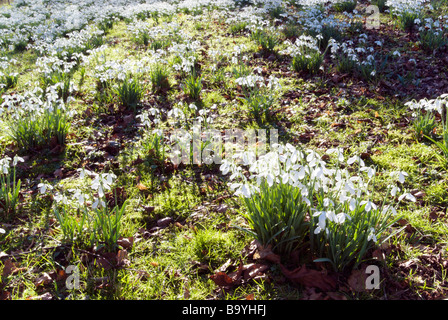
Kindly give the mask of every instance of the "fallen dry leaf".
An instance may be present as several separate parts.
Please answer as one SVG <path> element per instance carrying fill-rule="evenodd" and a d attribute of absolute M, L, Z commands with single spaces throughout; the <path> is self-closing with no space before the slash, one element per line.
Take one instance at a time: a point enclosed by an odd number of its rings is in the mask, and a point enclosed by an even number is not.
<path fill-rule="evenodd" d="M 254 294 L 252 293 L 248 295 L 244 298 L 247 300 L 254 300 Z"/>
<path fill-rule="evenodd" d="M 35 286 L 44 286 L 50 284 L 53 280 L 49 274 L 45 272 L 42 275 L 34 281 Z"/>
<path fill-rule="evenodd" d="M 242 262 L 241 259 L 237 270 L 238 271 L 232 272 L 229 275 L 229 276 L 236 281 L 238 281 L 240 280 L 244 270 L 244 267 Z"/>
<path fill-rule="evenodd" d="M 143 270 L 138 270 L 137 272 L 138 276 L 137 276 L 139 280 L 145 280 L 149 278 L 150 274 L 147 272 Z"/>
<path fill-rule="evenodd" d="M 261 245 L 258 246 L 258 251 L 255 252 L 253 256 L 253 258 L 254 260 L 261 259 L 269 261 L 273 263 L 280 264 L 281 260 L 280 256 L 272 252 L 271 246 L 264 247 Z"/>
<path fill-rule="evenodd" d="M 117 254 L 117 265 L 120 266 L 128 266 L 130 265 L 130 261 L 127 259 L 128 255 L 127 251 L 125 250 L 119 250 Z"/>
<path fill-rule="evenodd" d="M 254 264 L 247 265 L 243 267 L 244 272 L 244 276 L 243 276 L 246 281 L 254 278 L 258 275 L 265 271 L 269 268 L 269 266 L 265 264 L 258 264 L 252 263 Z"/>
<path fill-rule="evenodd" d="M 98 257 L 100 258 L 95 259 L 95 264 L 100 267 L 102 267 L 105 271 L 112 269 L 113 267 L 112 263 L 103 257 Z"/>
<path fill-rule="evenodd" d="M 321 289 L 323 291 L 333 291 L 336 287 L 336 281 L 332 277 L 327 274 L 320 271 L 315 270 L 311 269 L 307 269 L 305 265 L 302 266 L 290 271 L 285 267 L 281 263 L 280 266 L 283 274 L 291 281 L 296 284 L 304 285 L 306 287 L 313 287 Z"/>
<path fill-rule="evenodd" d="M 172 224 L 174 222 L 172 217 L 166 217 L 164 218 L 160 218 L 162 219 L 157 220 L 157 226 L 161 228 L 165 228 Z"/>
<path fill-rule="evenodd" d="M 185 287 L 184 294 L 184 299 L 189 299 L 190 297 L 190 292 L 187 287 L 186 289 Z"/>
<path fill-rule="evenodd" d="M 415 228 L 413 228 L 411 224 L 405 219 L 401 219 L 396 222 L 398 222 L 400 226 L 406 226 L 405 231 L 409 233 L 414 233 L 416 231 Z"/>
<path fill-rule="evenodd" d="M 65 280 L 67 278 L 67 274 L 66 273 L 63 269 L 59 269 L 58 271 L 57 269 L 56 280 L 57 281 Z"/>
<path fill-rule="evenodd" d="M 132 248 L 134 241 L 134 237 L 130 237 L 126 238 L 120 237 L 117 242 L 117 244 L 124 248 L 124 249 L 128 249 Z"/>
<path fill-rule="evenodd" d="M 347 300 L 347 298 L 344 294 L 336 292 L 326 292 L 327 295 L 333 300 Z"/>
<path fill-rule="evenodd" d="M 209 265 L 196 261 L 191 261 L 191 263 L 193 266 L 193 268 L 196 268 L 198 273 L 208 273 L 210 271 L 209 266 Z"/>
<path fill-rule="evenodd" d="M 366 273 L 361 270 L 353 270 L 347 281 L 348 285 L 350 286 L 353 291 L 360 292 L 366 291 L 366 281 L 367 277 Z"/>
<path fill-rule="evenodd" d="M 175 222 L 175 226 L 181 229 L 185 228 L 184 227 L 181 223 L 177 222 Z"/>
<path fill-rule="evenodd" d="M 241 251 L 241 255 L 244 257 L 247 257 L 248 259 L 252 259 L 257 250 L 259 244 L 257 240 L 253 240 L 249 245 L 245 246 L 245 248 Z"/>
<path fill-rule="evenodd" d="M 4 291 L 0 293 L 0 300 L 10 300 L 11 298 L 11 293 L 8 291 Z"/>
<path fill-rule="evenodd" d="M 4 267 L 3 269 L 2 276 L 5 277 L 9 276 L 16 268 L 15 264 L 10 260 L 12 259 L 7 259 L 4 263 Z"/>
<path fill-rule="evenodd" d="M 37 296 L 29 297 L 28 300 L 51 300 L 53 299 L 52 295 L 48 292 L 43 294 L 39 296 Z"/>
<path fill-rule="evenodd" d="M 325 297 L 323 293 L 321 292 L 316 292 L 316 289 L 314 288 L 306 288 L 303 293 L 302 301 L 303 300 L 324 300 Z"/>
<path fill-rule="evenodd" d="M 63 177 L 63 168 L 61 168 L 56 170 L 55 169 L 54 174 L 57 178 L 62 179 Z"/>
<path fill-rule="evenodd" d="M 215 274 L 210 276 L 210 278 L 215 284 L 219 286 L 226 287 L 233 286 L 235 281 L 224 272 L 218 272 Z"/>
<path fill-rule="evenodd" d="M 399 264 L 399 267 L 406 268 L 406 269 L 417 265 L 418 259 L 411 259 L 407 261 Z"/>
<path fill-rule="evenodd" d="M 141 191 L 145 191 L 149 189 L 145 186 L 145 185 L 140 182 L 137 184 L 137 188 Z"/>
<path fill-rule="evenodd" d="M 379 249 L 377 249 L 372 252 L 372 257 L 380 261 L 385 261 L 386 258 L 384 253 L 383 250 Z"/>

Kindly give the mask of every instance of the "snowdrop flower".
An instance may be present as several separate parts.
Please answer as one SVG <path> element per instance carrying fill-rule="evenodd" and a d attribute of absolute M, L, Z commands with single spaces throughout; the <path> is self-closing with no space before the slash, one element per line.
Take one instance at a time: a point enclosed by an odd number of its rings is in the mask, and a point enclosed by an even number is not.
<path fill-rule="evenodd" d="M 10 163 L 11 159 L 10 157 L 6 157 L 2 159 L 0 159 L 0 171 L 4 174 L 8 174 L 9 172 Z"/>
<path fill-rule="evenodd" d="M 391 195 L 395 197 L 398 191 L 399 192 L 401 191 L 400 188 L 394 185 L 389 185 L 389 186 L 391 189 Z"/>
<path fill-rule="evenodd" d="M 375 169 L 371 167 L 364 167 L 360 168 L 360 171 L 367 171 L 367 174 L 369 178 L 372 178 L 375 174 Z"/>
<path fill-rule="evenodd" d="M 73 198 L 78 202 L 79 206 L 82 206 L 89 197 L 89 195 L 87 194 L 82 193 L 81 190 L 77 189 L 73 195 Z"/>
<path fill-rule="evenodd" d="M 256 160 L 256 156 L 254 152 L 244 152 L 242 156 L 242 161 L 243 165 L 247 165 L 246 166 L 255 162 Z"/>
<path fill-rule="evenodd" d="M 53 186 L 49 184 L 45 183 L 39 183 L 38 186 L 40 194 L 45 194 L 47 190 L 53 190 Z"/>
<path fill-rule="evenodd" d="M 149 118 L 148 112 L 142 112 L 142 113 L 136 116 L 136 118 L 140 118 L 141 123 L 145 126 L 147 127 L 151 127 L 151 120 Z"/>
<path fill-rule="evenodd" d="M 373 202 L 369 201 L 371 200 L 365 201 L 366 200 L 360 202 L 360 204 L 361 206 L 365 204 L 365 210 L 368 212 L 372 209 L 376 210 L 377 208 L 377 207 Z"/>
<path fill-rule="evenodd" d="M 6 231 L 2 228 L 0 228 L 0 234 L 5 234 Z"/>
<path fill-rule="evenodd" d="M 101 200 L 98 198 L 97 197 L 92 205 L 92 208 L 95 209 L 99 208 L 103 207 L 101 208 L 106 208 L 106 204 L 105 201 Z"/>
<path fill-rule="evenodd" d="M 24 159 L 23 158 L 16 155 L 15 155 L 13 159 L 13 166 L 16 166 L 18 162 L 24 162 Z"/>
<path fill-rule="evenodd" d="M 392 212 L 392 215 L 396 215 L 397 213 L 396 209 L 390 205 L 387 205 L 383 208 L 382 213 L 382 214 L 386 214 L 389 210 Z"/>
<path fill-rule="evenodd" d="M 328 149 L 326 153 L 329 154 L 331 154 L 336 153 L 338 157 L 338 161 L 341 162 L 343 162 L 344 161 L 343 150 L 342 148 L 335 148 L 333 149 Z"/>
<path fill-rule="evenodd" d="M 176 107 L 174 108 L 168 112 L 168 115 L 169 117 L 174 116 L 174 118 L 177 118 L 184 119 L 185 117 L 184 113 L 180 108 Z"/>
<path fill-rule="evenodd" d="M 318 225 L 316 229 L 314 230 L 314 234 L 318 234 L 323 230 L 326 228 L 326 223 L 327 213 L 324 211 L 319 211 L 315 213 L 314 212 L 313 217 L 319 216 L 318 221 Z"/>
<path fill-rule="evenodd" d="M 221 171 L 223 175 L 227 175 L 229 172 L 231 168 L 231 165 L 229 161 L 225 159 L 224 160 L 223 158 L 222 163 L 220 167 L 220 171 Z"/>
<path fill-rule="evenodd" d="M 55 197 L 54 195 L 54 199 L 57 203 L 61 203 L 65 205 L 69 202 L 67 197 L 66 196 L 59 193 L 56 193 Z"/>
<path fill-rule="evenodd" d="M 91 188 L 97 191 L 100 198 L 104 196 L 104 192 L 105 190 L 109 190 L 111 189 L 111 185 L 116 177 L 114 174 L 107 173 L 103 173 L 103 174 L 97 176 L 94 180 L 91 185 Z"/>
<path fill-rule="evenodd" d="M 410 193 L 405 193 L 401 195 L 398 199 L 400 201 L 404 198 L 405 198 L 410 201 L 415 202 L 416 202 L 416 198 Z"/>
<path fill-rule="evenodd" d="M 334 202 L 330 199 L 328 198 L 324 198 L 323 201 L 323 206 L 326 207 L 327 207 L 331 204 L 333 206 L 334 206 Z"/>
<path fill-rule="evenodd" d="M 374 240 L 372 241 L 377 242 L 377 238 L 376 237 L 374 228 L 371 228 L 368 236 L 367 239 L 369 241 Z"/>
<path fill-rule="evenodd" d="M 88 170 L 84 168 L 80 168 L 76 170 L 80 173 L 79 177 L 80 179 L 84 179 L 87 176 L 97 176 L 97 174 Z"/>
<path fill-rule="evenodd" d="M 357 204 L 355 199 L 354 198 L 350 198 L 349 209 L 349 210 L 353 212 L 356 208 L 356 206 Z"/>
<path fill-rule="evenodd" d="M 231 189 L 235 190 L 235 195 L 240 196 L 240 195 L 246 198 L 248 198 L 255 192 L 260 190 L 256 187 L 252 185 L 248 184 L 232 184 L 230 185 Z"/>
<path fill-rule="evenodd" d="M 334 213 L 334 211 L 327 211 L 326 216 L 328 219 L 329 220 L 334 222 L 335 223 L 340 224 L 344 223 L 346 218 L 350 219 L 352 218 L 348 215 L 342 212 L 337 214 Z"/>
<path fill-rule="evenodd" d="M 360 166 L 363 167 L 365 166 L 365 163 L 364 162 L 360 157 L 355 155 L 355 156 L 350 157 L 347 161 L 347 164 L 350 165 L 356 162 L 359 162 Z"/>
<path fill-rule="evenodd" d="M 406 172 L 402 171 L 395 171 L 390 173 L 390 176 L 393 177 L 397 178 L 398 181 L 403 184 L 405 181 L 405 177 L 409 175 Z"/>
<path fill-rule="evenodd" d="M 400 57 L 401 56 L 400 52 L 396 50 L 396 51 L 393 52 L 393 55 L 396 56 Z"/>
<path fill-rule="evenodd" d="M 342 213 L 337 214 L 335 217 L 334 223 L 335 222 L 338 224 L 342 224 L 344 223 L 346 219 L 351 220 L 351 217 L 345 213 L 341 212 Z"/>

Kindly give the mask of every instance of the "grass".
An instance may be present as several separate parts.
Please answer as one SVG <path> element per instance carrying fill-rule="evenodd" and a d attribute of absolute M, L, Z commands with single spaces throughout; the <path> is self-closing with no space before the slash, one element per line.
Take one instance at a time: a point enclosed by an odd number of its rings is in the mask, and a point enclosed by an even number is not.
<path fill-rule="evenodd" d="M 387 34 L 395 20 L 389 15 L 381 12 L 382 30 L 372 30 L 376 39 L 381 39 L 386 51 L 392 52 L 399 47 L 414 48 L 406 51 L 406 58 L 387 61 L 381 72 L 381 80 L 374 83 L 356 76 L 351 64 L 332 65 L 328 56 L 318 53 L 312 65 L 296 61 L 298 73 L 291 70 L 291 60 L 276 53 L 282 49 L 284 39 L 293 40 L 308 31 L 282 17 L 286 10 L 302 10 L 297 7 L 271 9 L 262 19 L 280 27 L 276 34 L 265 31 L 250 34 L 247 21 L 228 22 L 206 10 L 184 10 L 173 16 L 148 17 L 146 22 L 163 27 L 165 23 L 176 22 L 187 35 L 191 35 L 202 44 L 195 54 L 194 69 L 197 73 L 189 77 L 167 64 L 161 64 L 140 73 L 141 77 L 121 81 L 118 89 L 92 92 L 95 85 L 94 70 L 103 63 L 93 59 L 66 77 L 43 78 L 34 66 L 40 53 L 31 49 L 3 53 L 19 61 L 17 82 L 4 89 L 4 94 L 22 93 L 41 78 L 43 87 L 67 82 L 57 94 L 66 101 L 71 117 L 55 116 L 48 128 L 23 117 L 13 121 L 6 107 L 0 115 L 0 158 L 21 154 L 26 160 L 17 166 L 17 177 L 21 182 L 16 211 L 12 220 L 0 219 L 0 251 L 9 255 L 0 259 L 0 295 L 7 291 L 12 299 L 29 299 L 49 292 L 54 299 L 229 299 L 297 299 L 307 297 L 309 290 L 285 278 L 278 265 L 253 258 L 247 251 L 254 237 L 242 230 L 250 227 L 242 200 L 232 197 L 227 178 L 219 173 L 219 164 L 174 166 L 167 158 L 170 142 L 167 134 L 155 140 L 154 128 L 166 132 L 198 120 L 201 110 L 209 110 L 209 125 L 221 131 L 233 127 L 279 130 L 279 141 L 322 152 L 332 147 L 343 147 L 345 157 L 364 152 L 366 164 L 376 166 L 379 180 L 374 200 L 380 201 L 388 181 L 380 175 L 382 171 L 401 170 L 409 174 L 402 189 L 423 193 L 416 203 L 400 202 L 396 211 L 413 227 L 392 237 L 387 245 L 394 249 L 385 252 L 386 262 L 380 266 L 404 285 L 410 297 L 435 298 L 447 293 L 442 270 L 435 262 L 432 277 L 400 265 L 437 247 L 446 261 L 447 228 L 445 207 L 448 203 L 446 166 L 437 157 L 438 147 L 421 136 L 431 131 L 439 142 L 440 119 L 422 119 L 414 128 L 410 111 L 403 106 L 405 102 L 417 96 L 432 95 L 447 89 L 443 81 L 436 88 L 429 85 L 435 81 L 432 74 L 442 77 L 446 67 L 429 54 L 432 48 L 443 51 L 442 39 L 427 38 L 428 48 L 408 43 L 409 22 L 403 21 L 403 28 Z M 105 195 L 112 211 L 112 203 L 126 204 L 120 222 L 120 241 L 112 231 L 99 240 L 110 245 L 108 250 L 86 243 L 72 245 L 66 241 L 61 221 L 53 212 L 55 193 L 83 187 L 77 170 L 83 168 L 99 173 L 113 172 L 117 177 L 116 184 Z M 172 62 L 171 41 L 147 42 L 144 47 L 134 45 L 124 19 L 104 26 L 107 59 L 121 61 L 127 58 L 143 61 L 152 55 L 152 49 L 161 49 L 159 59 Z M 235 84 L 235 79 L 252 74 L 280 77 L 282 89 L 275 97 L 268 95 L 244 101 L 244 91 Z M 259 264 L 269 266 L 262 274 L 228 290 L 218 286 L 211 278 L 223 265 L 226 273 L 237 271 L 241 260 L 242 265 Z M 356 30 L 340 31 L 330 25 L 324 25 L 321 46 L 323 52 L 330 37 L 341 41 L 357 35 Z M 80 273 L 80 289 L 68 289 L 58 272 L 70 265 L 78 266 Z M 403 74 L 411 67 L 417 69 L 416 76 L 424 79 L 421 89 L 401 84 L 394 75 Z M 379 299 L 384 295 L 374 291 L 355 293 L 350 291 L 347 296 L 354 299 Z M 150 125 L 145 132 L 135 117 L 140 111 L 149 111 Z M 392 285 L 384 279 L 383 290 L 391 300 L 404 297 L 391 291 Z M 186 120 L 167 115 L 180 105 L 184 106 Z M 232 53 L 236 45 L 244 45 L 238 64 L 232 63 Z M 52 193 L 40 194 L 38 186 L 43 181 L 55 187 Z M 38 285 L 36 280 L 46 272 L 55 278 L 48 284 Z M 8 260 L 18 269 L 8 274 L 3 271 Z M 110 268 L 104 258 L 118 259 L 119 250 L 121 261 Z M 283 259 L 292 269 L 298 266 L 294 259 Z M 219 51 L 219 61 L 212 60 L 211 49 Z M 81 215 L 71 212 L 72 221 L 79 223 Z M 389 231 L 399 231 L 403 226 L 396 222 Z M 160 119 L 151 114 L 151 107 L 160 111 Z M 413 44 L 427 41 L 416 34 Z M 65 149 L 55 154 L 55 141 Z M 422 65 L 405 64 L 413 57 Z M 194 102 L 199 109 L 187 109 Z M 352 6 L 346 6 L 341 11 L 350 11 Z M 182 39 L 180 31 L 175 40 Z M 350 275 L 342 274 L 341 281 Z"/>

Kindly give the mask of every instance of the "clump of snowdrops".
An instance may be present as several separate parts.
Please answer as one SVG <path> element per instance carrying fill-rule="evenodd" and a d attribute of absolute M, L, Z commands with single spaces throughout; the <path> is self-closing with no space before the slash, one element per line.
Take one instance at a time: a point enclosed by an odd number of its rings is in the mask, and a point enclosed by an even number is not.
<path fill-rule="evenodd" d="M 280 53 L 285 54 L 292 56 L 291 67 L 296 71 L 302 71 L 306 72 L 310 74 L 314 74 L 318 73 L 321 68 L 324 59 L 325 53 L 321 53 L 319 46 L 319 42 L 323 37 L 319 35 L 315 38 L 310 36 L 302 35 L 293 43 L 288 40 L 284 43 L 288 47 Z"/>
<path fill-rule="evenodd" d="M 413 111 L 412 115 L 414 118 L 413 126 L 416 139 L 421 140 L 422 138 L 426 138 L 434 143 L 442 153 L 440 157 L 439 153 L 435 153 L 444 161 L 448 161 L 448 116 L 446 112 L 446 107 L 448 103 L 448 94 L 444 94 L 434 99 L 422 99 L 418 101 L 413 100 L 404 104 L 407 106 Z M 440 117 L 442 125 L 441 141 L 436 141 L 434 138 L 437 125 L 436 120 L 436 114 Z"/>
<path fill-rule="evenodd" d="M 16 155 L 12 160 L 10 157 L 5 157 L 0 160 L 0 217 L 8 218 L 17 211 L 17 209 L 19 202 L 20 191 L 21 181 L 16 179 L 16 167 L 19 162 L 24 162 L 24 159 Z"/>
<path fill-rule="evenodd" d="M 89 171 L 85 169 L 79 169 L 79 178 L 81 182 L 81 186 L 76 189 L 69 189 L 61 192 L 55 191 L 53 186 L 47 183 L 43 182 L 38 185 L 39 190 L 42 195 L 51 192 L 55 201 L 53 208 L 53 212 L 59 223 L 63 236 L 63 241 L 70 244 L 83 245 L 90 247 L 97 246 L 97 248 L 104 247 L 109 250 L 114 250 L 121 233 L 121 221 L 128 201 L 118 204 L 116 193 L 114 196 L 115 202 L 110 204 L 106 192 L 112 192 L 115 181 L 117 177 L 112 173 L 97 173 Z"/>
<path fill-rule="evenodd" d="M 309 248 L 316 262 L 327 262 L 336 270 L 341 271 L 349 267 L 356 268 L 365 256 L 366 252 L 376 244 L 386 240 L 385 236 L 389 228 L 397 219 L 394 199 L 416 201 L 410 193 L 405 192 L 398 196 L 401 190 L 398 184 L 402 184 L 407 174 L 403 172 L 377 173 L 375 168 L 368 167 L 360 157 L 354 156 L 346 160 L 341 149 L 330 149 L 325 152 L 330 159 L 326 163 L 323 156 L 312 150 L 301 150 L 289 144 L 283 145 L 276 144 L 270 152 L 256 158 L 253 152 L 245 152 L 233 159 L 224 159 L 220 169 L 224 175 L 230 173 L 230 187 L 234 194 L 240 197 L 245 206 L 244 216 L 251 227 L 247 230 L 264 245 L 271 245 L 274 252 L 287 256 L 294 250 L 305 247 Z M 376 175 L 386 175 L 390 182 L 384 195 L 378 196 L 375 192 Z"/>

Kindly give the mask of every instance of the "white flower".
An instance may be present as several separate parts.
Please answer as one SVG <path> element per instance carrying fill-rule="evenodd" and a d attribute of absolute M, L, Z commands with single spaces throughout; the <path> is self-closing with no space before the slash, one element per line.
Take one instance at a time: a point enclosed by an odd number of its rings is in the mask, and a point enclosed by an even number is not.
<path fill-rule="evenodd" d="M 333 206 L 334 206 L 334 202 L 330 199 L 328 198 L 324 198 L 323 201 L 323 206 L 326 207 L 327 207 L 331 204 Z"/>
<path fill-rule="evenodd" d="M 338 157 L 338 161 L 341 162 L 343 162 L 344 161 L 343 150 L 342 148 L 335 148 L 333 149 L 328 149 L 326 153 L 329 154 L 331 154 L 336 153 Z"/>
<path fill-rule="evenodd" d="M 396 215 L 397 213 L 396 209 L 390 205 L 387 205 L 383 208 L 382 213 L 382 214 L 386 214 L 389 210 L 392 212 L 392 215 Z"/>
<path fill-rule="evenodd" d="M 87 176 L 97 176 L 97 174 L 88 170 L 84 168 L 81 168 L 76 170 L 80 173 L 79 177 L 80 179 L 84 179 Z"/>
<path fill-rule="evenodd" d="M 367 171 L 367 174 L 369 178 L 372 178 L 375 174 L 375 169 L 371 167 L 364 167 L 360 168 L 360 171 Z"/>
<path fill-rule="evenodd" d="M 18 162 L 24 162 L 24 159 L 16 155 L 15 155 L 13 159 L 13 166 L 16 166 Z"/>
<path fill-rule="evenodd" d="M 345 213 L 340 213 L 338 214 L 337 214 L 335 218 L 336 218 L 335 221 L 336 223 L 341 224 L 345 222 L 346 218 L 350 220 L 351 218 L 350 216 Z"/>
<path fill-rule="evenodd" d="M 91 188 L 98 191 L 98 196 L 103 198 L 104 194 L 104 190 L 109 190 L 113 181 L 116 177 L 114 174 L 107 173 L 103 173 L 103 174 L 97 176 L 92 183 Z"/>
<path fill-rule="evenodd" d="M 68 204 L 68 198 L 66 196 L 59 193 L 58 193 L 54 196 L 54 200 L 58 203 L 61 203 L 65 205 Z"/>
<path fill-rule="evenodd" d="M 102 200 L 101 200 L 98 198 L 97 197 L 92 205 L 92 208 L 95 209 L 102 207 L 102 208 L 106 208 L 106 203 Z"/>
<path fill-rule="evenodd" d="M 364 167 L 365 165 L 363 160 L 358 156 L 352 156 L 354 157 L 350 157 L 347 161 L 347 164 L 351 165 L 352 164 L 356 161 L 358 161 L 361 167 Z"/>
<path fill-rule="evenodd" d="M 84 203 L 86 199 L 87 200 L 89 197 L 89 195 L 85 194 L 82 193 L 81 190 L 75 190 L 73 197 L 78 203 L 81 207 Z"/>
<path fill-rule="evenodd" d="M 319 211 L 315 213 L 314 212 L 313 216 L 319 216 L 318 221 L 318 225 L 316 229 L 314 230 L 314 234 L 318 234 L 323 230 L 324 230 L 326 226 L 326 223 L 327 213 L 324 211 L 321 212 Z"/>
<path fill-rule="evenodd" d="M 400 189 L 400 188 L 396 186 L 388 186 L 393 188 L 391 190 L 391 195 L 395 197 L 398 191 L 399 193 Z"/>
<path fill-rule="evenodd" d="M 377 208 L 377 207 L 374 203 L 369 200 L 367 201 L 361 201 L 360 204 L 361 206 L 365 204 L 365 210 L 368 212 L 372 209 L 376 210 Z"/>
<path fill-rule="evenodd" d="M 372 241 L 377 242 L 377 238 L 376 237 L 374 228 L 372 228 L 371 227 L 370 232 L 367 238 L 368 241 L 374 240 Z"/>
<path fill-rule="evenodd" d="M 9 172 L 9 168 L 11 159 L 10 157 L 6 157 L 2 159 L 0 159 L 0 171 L 4 174 L 8 174 Z"/>
<path fill-rule="evenodd" d="M 398 199 L 400 201 L 404 198 L 405 198 L 410 201 L 415 202 L 416 202 L 416 198 L 410 193 L 405 193 L 401 195 Z"/>
<path fill-rule="evenodd" d="M 354 211 L 356 208 L 356 201 L 353 197 L 352 199 L 351 197 L 349 207 L 350 211 Z"/>
<path fill-rule="evenodd" d="M 223 175 L 225 175 L 229 172 L 231 167 L 230 168 L 230 164 L 227 159 L 226 161 L 225 159 L 224 159 L 220 167 L 220 171 L 221 171 Z"/>
<path fill-rule="evenodd" d="M 38 185 L 39 191 L 41 194 L 45 194 L 47 190 L 48 188 L 48 190 L 52 190 L 53 188 L 53 186 L 49 184 L 43 183 L 39 183 Z"/>
<path fill-rule="evenodd" d="M 403 184 L 405 181 L 405 177 L 409 175 L 406 172 L 402 171 L 394 171 L 390 173 L 390 176 L 395 177 L 397 178 L 399 182 Z"/>
<path fill-rule="evenodd" d="M 274 177 L 273 175 L 269 173 L 268 175 L 267 173 L 266 180 L 270 188 L 273 185 L 274 181 Z"/>

